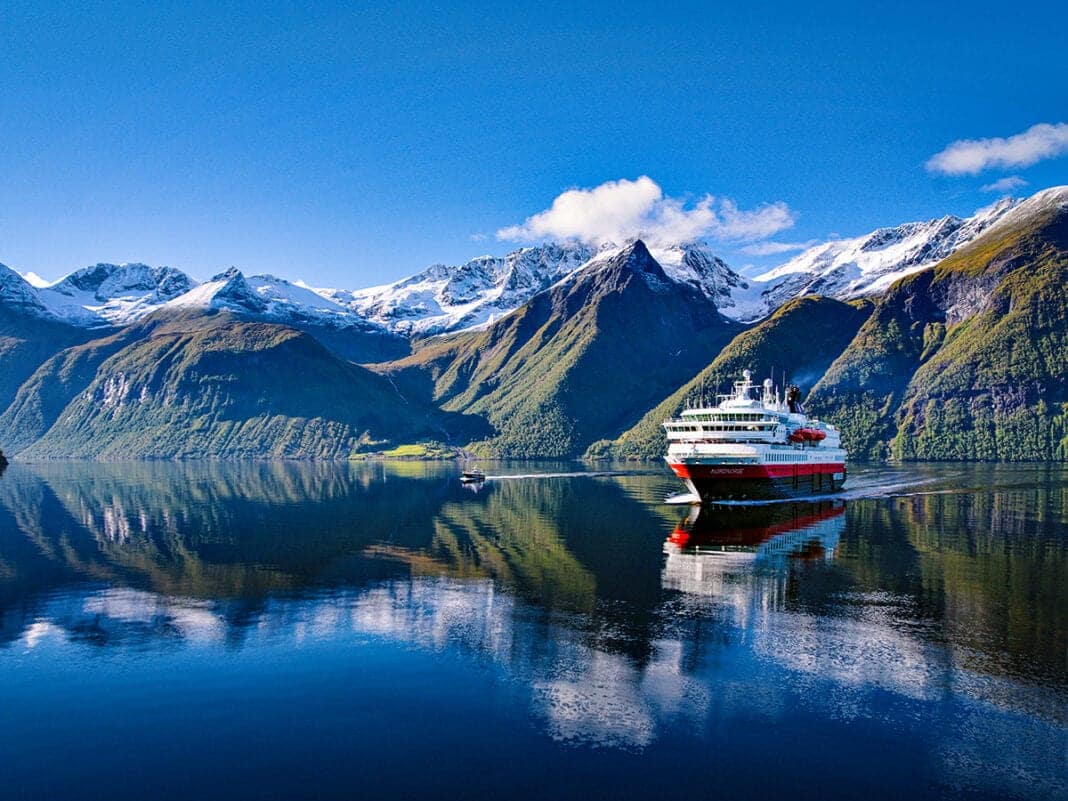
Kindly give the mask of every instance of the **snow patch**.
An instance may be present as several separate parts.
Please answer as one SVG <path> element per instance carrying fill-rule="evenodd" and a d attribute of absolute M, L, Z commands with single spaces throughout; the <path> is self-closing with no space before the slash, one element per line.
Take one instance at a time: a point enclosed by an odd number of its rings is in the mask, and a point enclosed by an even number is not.
<path fill-rule="evenodd" d="M 20 274 L 31 286 L 39 289 L 50 286 L 52 283 L 32 271 Z"/>

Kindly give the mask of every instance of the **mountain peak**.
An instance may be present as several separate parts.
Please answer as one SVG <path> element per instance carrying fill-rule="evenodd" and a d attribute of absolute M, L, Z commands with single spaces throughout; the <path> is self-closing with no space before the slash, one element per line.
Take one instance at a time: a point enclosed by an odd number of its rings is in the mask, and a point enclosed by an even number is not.
<path fill-rule="evenodd" d="M 46 289 L 70 297 L 86 294 L 94 300 L 104 304 L 121 299 L 140 302 L 145 305 L 157 305 L 189 291 L 195 284 L 185 273 L 170 267 L 154 267 L 141 263 L 126 263 L 120 264 L 98 263 L 73 272 Z"/>
<path fill-rule="evenodd" d="M 30 284 L 19 274 L 5 265 L 0 264 L 0 306 L 12 308 L 23 314 L 28 314 L 34 316 L 47 316 L 47 312 L 39 297 L 39 291 Z"/>
<path fill-rule="evenodd" d="M 633 272 L 654 275 L 659 278 L 668 279 L 662 267 L 652 254 L 644 242 L 640 239 L 636 239 L 626 245 L 614 255 L 601 263 L 627 269 Z"/>
<path fill-rule="evenodd" d="M 212 277 L 210 282 L 229 281 L 236 279 L 244 280 L 244 276 L 241 270 L 235 266 L 231 266 L 230 268 Z"/>
<path fill-rule="evenodd" d="M 259 313 L 265 310 L 266 306 L 247 282 L 242 272 L 234 266 L 226 271 L 213 276 L 210 280 L 171 300 L 167 305 L 174 307 L 190 307 L 212 309 L 225 309 L 255 313 Z"/>
<path fill-rule="evenodd" d="M 639 238 L 634 240 L 625 250 L 628 250 L 638 258 L 648 259 L 652 259 L 652 256 L 645 242 Z"/>
<path fill-rule="evenodd" d="M 991 225 L 989 229 L 998 229 L 1017 224 L 1029 218 L 1056 211 L 1061 208 L 1068 207 L 1068 186 L 1055 186 L 1038 192 L 1022 201 L 1014 201 L 1006 212 L 995 219 L 996 225 Z"/>
<path fill-rule="evenodd" d="M 513 311 L 535 295 L 579 271 L 597 254 L 595 248 L 575 242 L 548 243 L 520 248 L 502 257 L 482 256 L 454 266 L 435 264 L 413 275 L 386 285 L 357 290 L 317 290 L 320 295 L 393 331 L 405 334 L 433 334 L 484 327 Z"/>

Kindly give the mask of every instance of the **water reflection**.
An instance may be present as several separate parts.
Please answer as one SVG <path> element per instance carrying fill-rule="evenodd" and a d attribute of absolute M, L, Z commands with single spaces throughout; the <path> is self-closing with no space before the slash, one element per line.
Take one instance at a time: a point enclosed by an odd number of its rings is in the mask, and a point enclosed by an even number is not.
<path fill-rule="evenodd" d="M 1063 752 L 1068 686 L 1068 483 L 1055 476 L 1009 474 L 1003 488 L 977 493 L 970 486 L 990 476 L 954 473 L 922 494 L 877 499 L 692 510 L 680 521 L 678 510 L 653 503 L 671 483 L 660 476 L 579 477 L 488 482 L 477 494 L 459 485 L 451 464 L 16 464 L 0 479 L 0 664 L 45 647 L 159 654 L 185 650 L 215 660 L 218 649 L 241 656 L 322 641 L 361 647 L 369 638 L 488 664 L 522 688 L 531 719 L 553 740 L 645 750 L 666 737 L 723 746 L 727 723 L 772 718 L 784 725 L 801 710 L 824 721 L 880 721 L 931 741 L 945 773 L 985 759 L 982 774 L 1028 775 L 1020 786 L 1007 779 L 996 787 L 1036 786 L 1063 790 L 1056 767 L 1036 754 Z M 932 717 L 982 719 L 982 727 L 934 734 L 911 728 Z M 993 730 L 1003 739 L 1026 735 L 1028 744 L 994 756 L 985 752 Z"/>
<path fill-rule="evenodd" d="M 791 559 L 831 559 L 844 529 L 845 501 L 826 501 L 816 503 L 802 502 L 745 506 L 691 506 L 688 516 L 678 524 L 665 544 L 668 566 L 675 564 L 676 570 L 665 569 L 665 585 L 673 581 L 672 574 L 678 572 L 687 563 L 700 571 L 705 564 L 749 564 L 753 570 L 783 569 Z M 713 560 L 694 558 L 702 554 L 715 555 Z M 683 586 L 677 587 L 694 593 L 702 590 Z"/>

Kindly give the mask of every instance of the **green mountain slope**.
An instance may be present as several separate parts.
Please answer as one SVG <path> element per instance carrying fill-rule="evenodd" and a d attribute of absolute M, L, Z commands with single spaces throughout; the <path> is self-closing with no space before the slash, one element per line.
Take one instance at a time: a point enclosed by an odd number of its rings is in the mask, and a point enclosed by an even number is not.
<path fill-rule="evenodd" d="M 432 413 L 401 398 L 386 378 L 340 359 L 309 335 L 281 325 L 239 321 L 226 313 L 169 320 L 154 318 L 108 339 L 73 348 L 51 359 L 31 378 L 4 419 L 19 446 L 33 440 L 42 426 L 48 430 L 20 454 L 27 458 L 80 457 L 104 458 L 251 457 L 344 457 L 379 442 L 399 441 L 431 431 Z"/>
<path fill-rule="evenodd" d="M 742 328 L 723 317 L 699 290 L 671 282 L 640 240 L 615 257 L 586 270 L 572 280 L 535 296 L 529 303 L 483 331 L 426 343 L 412 356 L 389 367 L 399 386 L 428 395 L 445 409 L 485 419 L 492 428 L 491 435 L 471 444 L 479 452 L 506 457 L 568 457 L 581 455 L 593 441 L 616 435 L 634 424 L 648 408 L 702 366 Z"/>
<path fill-rule="evenodd" d="M 734 338 L 711 363 L 646 414 L 638 423 L 615 440 L 595 443 L 586 454 L 591 458 L 655 459 L 665 454 L 667 444 L 661 423 L 666 419 L 677 415 L 689 404 L 706 401 L 719 389 L 724 390 L 748 368 L 758 377 L 786 372 L 789 381 L 806 388 L 812 385 L 849 344 L 871 310 L 870 302 L 846 303 L 814 295 L 787 302 L 772 315 Z"/>
<path fill-rule="evenodd" d="M 17 273 L 0 263 L 0 412 L 4 411 L 13 400 L 20 386 L 42 362 L 61 350 L 92 338 L 92 334 L 57 319 L 45 308 L 36 290 Z M 0 447 L 7 438 L 0 435 Z"/>
<path fill-rule="evenodd" d="M 84 330 L 55 321 L 26 317 L 3 305 L 0 300 L 0 412 L 6 409 L 14 400 L 19 388 L 42 363 L 63 349 L 85 341 L 93 336 Z"/>
<path fill-rule="evenodd" d="M 1068 459 L 1068 271 L 1068 187 L 1036 194 L 976 240 L 930 270 L 905 278 L 891 287 L 851 345 L 831 367 L 814 391 L 809 407 L 841 425 L 845 442 L 855 457 L 941 460 L 962 459 L 995 460 Z"/>

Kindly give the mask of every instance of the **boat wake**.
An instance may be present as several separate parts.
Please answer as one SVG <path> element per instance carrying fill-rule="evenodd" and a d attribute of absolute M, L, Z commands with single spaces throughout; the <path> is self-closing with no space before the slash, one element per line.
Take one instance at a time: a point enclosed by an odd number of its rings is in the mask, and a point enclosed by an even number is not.
<path fill-rule="evenodd" d="M 533 473 L 517 474 L 485 475 L 485 481 L 492 481 L 513 480 L 524 479 L 564 478 L 585 477 L 613 477 L 625 474 L 621 472 L 599 472 L 576 471 L 572 472 Z"/>

